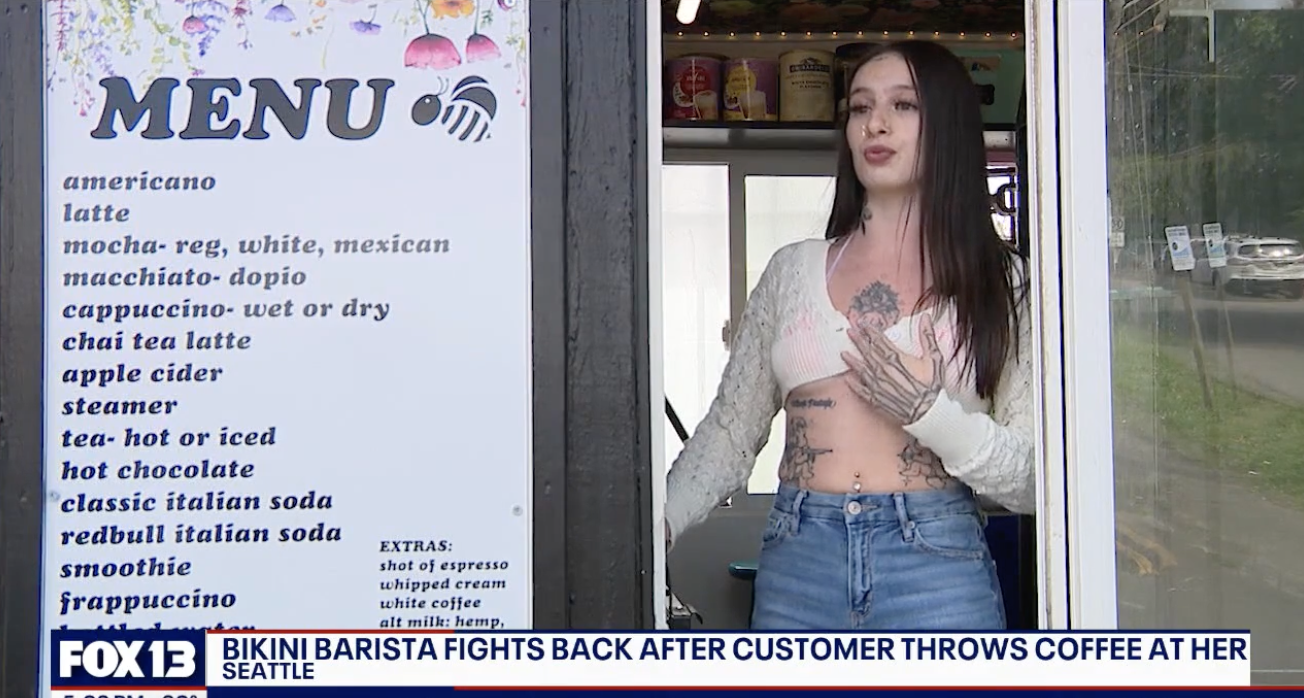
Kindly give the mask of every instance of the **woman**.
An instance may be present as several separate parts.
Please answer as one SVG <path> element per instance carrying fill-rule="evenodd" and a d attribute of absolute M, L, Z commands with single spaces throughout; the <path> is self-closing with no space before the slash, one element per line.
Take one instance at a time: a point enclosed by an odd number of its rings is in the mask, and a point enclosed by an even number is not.
<path fill-rule="evenodd" d="M 938 43 L 907 41 L 880 47 L 854 67 L 834 200 L 825 238 L 796 242 L 775 252 L 747 304 L 716 399 L 669 472 L 665 527 L 671 543 L 746 483 L 778 409 L 786 411 L 786 441 L 775 502 L 762 537 L 752 627 L 756 629 L 843 629 L 986 630 L 1006 627 L 1002 597 L 975 494 L 985 496 L 1012 511 L 1031 514 L 1035 507 L 1032 378 L 1028 297 L 1022 259 L 997 236 L 991 219 L 979 95 L 962 62 Z"/>

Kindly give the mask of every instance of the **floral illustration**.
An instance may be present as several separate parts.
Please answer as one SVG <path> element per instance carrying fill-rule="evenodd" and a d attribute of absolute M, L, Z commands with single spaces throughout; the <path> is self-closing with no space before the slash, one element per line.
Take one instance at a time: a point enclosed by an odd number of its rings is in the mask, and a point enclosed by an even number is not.
<path fill-rule="evenodd" d="M 468 60 L 472 62 L 496 59 L 502 56 L 500 50 L 493 40 L 480 32 L 480 22 L 482 18 L 489 22 L 492 22 L 492 12 L 486 12 L 482 15 L 477 15 L 477 20 L 473 33 L 468 37 L 466 45 L 466 53 Z"/>
<path fill-rule="evenodd" d="M 428 32 L 422 36 L 416 38 L 409 44 L 405 52 L 404 61 L 405 66 L 441 70 L 460 65 L 462 61 L 461 57 L 456 47 L 451 40 L 443 36 Z"/>
<path fill-rule="evenodd" d="M 121 64 L 147 64 L 122 76 L 147 82 L 164 75 L 184 77 L 205 75 L 205 59 L 214 54 L 253 50 L 260 38 L 279 34 L 297 39 L 322 35 L 323 52 L 331 50 L 331 38 L 339 31 L 370 38 L 393 32 L 409 40 L 401 56 L 396 56 L 396 68 L 443 71 L 478 62 L 502 61 L 505 68 L 517 68 L 517 92 L 524 106 L 527 61 L 526 20 L 521 9 L 526 0 L 48 0 L 47 89 L 59 84 L 70 86 L 77 111 L 84 116 L 95 106 L 103 77 L 118 76 Z"/>
<path fill-rule="evenodd" d="M 294 12 L 287 6 L 283 2 L 272 7 L 265 16 L 266 20 L 277 22 L 293 22 L 296 18 Z"/>
<path fill-rule="evenodd" d="M 369 19 L 365 20 L 358 20 L 350 23 L 350 27 L 357 33 L 367 35 L 374 35 L 380 33 L 381 26 L 375 22 L 377 12 L 375 6 L 373 6 L 373 11 Z"/>
<path fill-rule="evenodd" d="M 476 0 L 429 0 L 428 5 L 434 18 L 474 16 L 474 26 L 466 41 L 464 54 L 466 62 L 475 62 L 501 58 L 501 51 L 493 40 L 480 32 L 481 23 L 490 24 L 493 19 L 493 10 L 477 13 Z M 457 47 L 448 37 L 432 33 L 423 10 L 422 17 L 425 34 L 412 40 L 405 53 L 405 66 L 441 70 L 461 65 L 463 61 L 463 54 L 459 53 Z"/>
<path fill-rule="evenodd" d="M 429 0 L 429 5 L 435 19 L 463 17 L 472 15 L 476 12 L 475 0 Z"/>

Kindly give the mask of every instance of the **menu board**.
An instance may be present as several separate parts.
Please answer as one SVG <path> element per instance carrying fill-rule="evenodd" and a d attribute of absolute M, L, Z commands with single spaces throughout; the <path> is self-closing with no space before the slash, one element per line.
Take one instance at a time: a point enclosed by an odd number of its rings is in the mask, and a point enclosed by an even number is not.
<path fill-rule="evenodd" d="M 50 1 L 46 2 L 45 497 L 43 576 L 43 629 L 162 628 L 529 629 L 531 622 L 531 381 L 527 0 L 442 0 L 371 3 L 343 0 Z"/>

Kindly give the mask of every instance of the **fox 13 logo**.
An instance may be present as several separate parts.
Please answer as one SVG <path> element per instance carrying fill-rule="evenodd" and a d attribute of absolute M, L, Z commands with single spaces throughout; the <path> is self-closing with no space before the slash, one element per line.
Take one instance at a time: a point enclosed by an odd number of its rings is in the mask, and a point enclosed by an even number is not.
<path fill-rule="evenodd" d="M 52 645 L 52 687 L 112 687 L 116 686 L 190 688 L 202 687 L 205 683 L 203 661 L 204 633 L 181 631 L 55 631 Z"/>

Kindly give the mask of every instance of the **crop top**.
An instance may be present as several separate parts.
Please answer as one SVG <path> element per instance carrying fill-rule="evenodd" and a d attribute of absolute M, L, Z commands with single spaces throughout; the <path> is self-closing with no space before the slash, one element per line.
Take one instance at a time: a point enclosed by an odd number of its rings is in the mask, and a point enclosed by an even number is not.
<path fill-rule="evenodd" d="M 769 352 L 769 362 L 779 389 L 779 402 L 783 405 L 791 391 L 803 385 L 848 372 L 848 366 L 842 358 L 842 352 L 859 353 L 848 334 L 852 323 L 832 303 L 827 290 L 825 264 L 830 241 L 808 240 L 793 244 L 793 266 L 789 272 L 792 290 L 785 298 L 788 302 L 777 310 L 776 331 Z M 978 397 L 972 372 L 965 372 L 963 357 L 955 352 L 957 338 L 951 304 L 945 304 L 933 314 L 936 341 L 948 361 L 944 376 L 944 385 L 948 394 L 970 412 L 989 409 L 987 402 Z M 924 311 L 903 317 L 884 331 L 885 335 L 903 350 L 918 356 L 924 352 L 918 340 L 921 320 L 928 312 Z"/>
<path fill-rule="evenodd" d="M 799 386 L 848 371 L 840 353 L 855 350 L 847 331 L 851 324 L 833 305 L 823 279 L 829 240 L 812 239 L 788 244 L 774 253 L 746 304 L 718 390 L 706 414 L 668 471 L 665 513 L 672 543 L 686 530 L 703 521 L 712 510 L 746 483 L 770 435 L 771 424 L 789 392 Z M 940 458 L 946 471 L 981 495 L 1015 513 L 1035 512 L 1035 447 L 1031 331 L 1027 294 L 1021 294 L 1019 330 L 992 401 L 979 398 L 971 372 L 960 371 L 959 357 L 951 359 L 956 340 L 951 304 L 938 307 L 934 321 L 939 346 L 950 361 L 944 376 L 945 384 L 932 407 L 918 420 L 902 428 Z M 916 324 L 922 313 L 904 318 L 885 332 L 900 348 L 920 355 Z M 1016 267 L 1015 287 L 1022 282 L 1024 272 Z"/>

